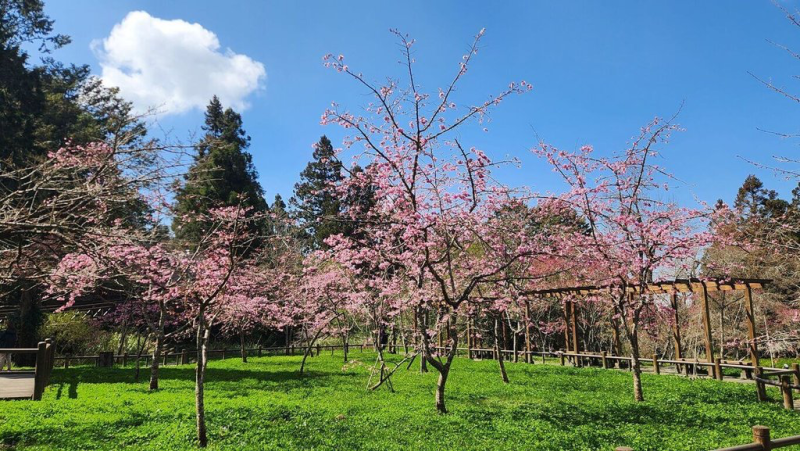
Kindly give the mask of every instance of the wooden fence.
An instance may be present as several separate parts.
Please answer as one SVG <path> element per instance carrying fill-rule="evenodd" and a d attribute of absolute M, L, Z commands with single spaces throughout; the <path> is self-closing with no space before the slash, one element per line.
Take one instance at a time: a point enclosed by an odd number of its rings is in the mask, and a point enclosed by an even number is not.
<path fill-rule="evenodd" d="M 665 366 L 672 365 L 678 374 L 689 376 L 705 372 L 710 376 L 721 381 L 725 380 L 724 369 L 740 370 L 740 378 L 754 381 L 758 401 L 767 401 L 766 390 L 767 385 L 778 387 L 782 395 L 784 408 L 794 410 L 793 390 L 800 390 L 800 364 L 795 363 L 789 368 L 776 368 L 755 366 L 743 361 L 732 361 L 715 358 L 713 362 L 700 361 L 699 359 L 660 359 L 655 355 L 651 358 L 640 358 L 639 361 L 643 368 L 651 368 L 653 373 L 660 374 Z M 605 351 L 598 353 L 578 353 L 561 351 L 529 352 L 522 350 L 499 350 L 502 355 L 511 355 L 514 362 L 522 355 L 528 362 L 534 359 L 528 357 L 541 356 L 543 362 L 546 357 L 557 358 L 562 366 L 569 362 L 576 366 L 597 366 L 605 369 L 623 367 L 632 370 L 632 357 L 611 355 Z M 497 351 L 491 348 L 457 348 L 457 355 L 463 351 L 471 358 L 490 358 L 495 359 L 499 357 Z M 433 347 L 437 350 L 446 350 L 442 347 Z"/>
<path fill-rule="evenodd" d="M 46 339 L 45 341 L 39 342 L 37 348 L 0 348 L 0 354 L 5 354 L 9 355 L 18 354 L 36 354 L 35 367 L 31 370 L 0 371 L 0 376 L 13 377 L 16 383 L 14 389 L 29 393 L 32 400 L 40 400 L 45 389 L 49 384 L 54 364 L 54 346 L 51 339 Z M 16 398 L 16 393 L 10 393 L 8 397 L 3 392 L 2 387 L 0 387 L 0 398 Z M 7 385 L 12 385 L 8 381 Z M 29 386 L 32 390 L 28 390 Z M 25 397 L 29 396 L 25 393 Z"/>
<path fill-rule="evenodd" d="M 714 450 L 715 451 L 768 451 L 781 448 L 800 444 L 800 435 L 796 436 L 787 437 L 779 439 L 771 439 L 770 434 L 770 428 L 763 426 L 752 426 L 753 442 L 748 444 Z M 617 447 L 614 451 L 635 451 L 631 447 Z"/>

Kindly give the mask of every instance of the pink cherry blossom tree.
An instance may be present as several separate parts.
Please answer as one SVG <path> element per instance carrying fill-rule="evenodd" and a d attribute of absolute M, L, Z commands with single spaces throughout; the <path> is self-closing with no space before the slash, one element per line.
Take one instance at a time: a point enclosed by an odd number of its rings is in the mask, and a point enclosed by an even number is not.
<path fill-rule="evenodd" d="M 510 204 L 518 203 L 524 194 L 497 183 L 489 173 L 496 164 L 481 149 L 463 146 L 455 132 L 468 124 L 486 125 L 491 109 L 510 96 L 528 91 L 532 87 L 526 82 L 512 83 L 499 94 L 481 102 L 464 106 L 457 105 L 453 99 L 458 83 L 467 73 L 483 35 L 481 31 L 461 61 L 450 83 L 433 95 L 423 92 L 414 74 L 413 40 L 395 31 L 403 49 L 403 63 L 407 79 L 403 85 L 391 79 L 384 85 L 373 84 L 346 64 L 343 56 L 326 55 L 324 64 L 352 78 L 372 96 L 374 101 L 365 106 L 365 115 L 355 115 L 335 104 L 323 114 L 322 124 L 337 124 L 353 134 L 345 140 L 345 147 L 355 155 L 373 185 L 376 205 L 368 213 L 363 232 L 357 237 L 332 236 L 329 240 L 333 254 L 340 263 L 358 272 L 368 263 L 375 263 L 382 271 L 391 271 L 393 283 L 403 283 L 405 296 L 393 300 L 395 309 L 413 312 L 418 324 L 417 342 L 424 360 L 439 373 L 436 394 L 436 409 L 445 414 L 445 389 L 458 342 L 457 320 L 465 305 L 478 300 L 477 286 L 498 283 L 508 278 L 505 271 L 518 262 L 545 253 L 534 240 L 505 238 L 523 233 L 507 221 L 498 221 L 498 214 Z M 435 350 L 430 341 L 438 330 L 446 336 L 445 350 Z M 347 179 L 340 188 L 342 193 L 350 191 L 354 179 Z M 423 319 L 432 314 L 435 319 L 430 325 Z"/>
<path fill-rule="evenodd" d="M 644 323 L 644 317 L 655 301 L 655 296 L 647 291 L 647 284 L 660 274 L 688 273 L 701 250 L 711 242 L 711 236 L 704 227 L 709 211 L 685 208 L 665 200 L 669 175 L 653 162 L 657 157 L 657 147 L 668 140 L 671 131 L 677 129 L 673 124 L 656 119 L 642 130 L 626 151 L 611 157 L 595 156 L 592 146 L 584 146 L 577 152 L 571 153 L 543 144 L 535 152 L 548 160 L 569 186 L 569 191 L 557 197 L 557 201 L 574 210 L 586 221 L 590 233 L 574 235 L 572 248 L 585 271 L 581 277 L 598 285 L 609 285 L 611 289 L 607 299 L 613 307 L 615 317 L 621 321 L 632 352 L 634 398 L 638 401 L 643 400 L 639 346 L 639 332 Z"/>

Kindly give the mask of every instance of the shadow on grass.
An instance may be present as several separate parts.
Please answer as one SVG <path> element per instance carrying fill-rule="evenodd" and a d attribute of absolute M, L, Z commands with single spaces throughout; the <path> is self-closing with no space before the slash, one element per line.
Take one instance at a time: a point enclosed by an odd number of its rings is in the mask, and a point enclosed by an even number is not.
<path fill-rule="evenodd" d="M 296 369 L 268 370 L 258 366 L 251 369 L 234 369 L 209 367 L 206 371 L 206 384 L 213 390 L 226 396 L 244 396 L 253 391 L 266 388 L 286 392 L 299 388 L 315 388 L 339 384 L 342 378 L 348 378 L 357 375 L 338 372 L 305 371 L 302 375 Z M 61 399 L 66 385 L 68 398 L 74 399 L 78 397 L 78 384 L 123 384 L 127 386 L 147 386 L 149 379 L 149 368 L 143 368 L 138 381 L 134 380 L 135 369 L 125 368 L 109 368 L 77 367 L 58 371 L 54 376 L 51 388 L 56 388 L 56 399 Z M 179 367 L 160 367 L 159 372 L 160 388 L 158 392 L 186 391 L 186 386 L 193 386 L 195 379 L 195 367 L 187 365 Z M 178 385 L 164 383 L 170 381 L 182 381 L 186 383 Z M 250 383 L 242 384 L 246 379 Z"/>

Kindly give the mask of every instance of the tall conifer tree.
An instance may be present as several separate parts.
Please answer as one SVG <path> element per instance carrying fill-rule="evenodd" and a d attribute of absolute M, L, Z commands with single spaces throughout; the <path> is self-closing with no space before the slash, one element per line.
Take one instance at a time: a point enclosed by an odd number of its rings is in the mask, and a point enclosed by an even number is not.
<path fill-rule="evenodd" d="M 331 141 L 323 135 L 315 146 L 312 159 L 300 175 L 301 181 L 295 185 L 294 197 L 290 201 L 303 228 L 308 245 L 312 249 L 326 248 L 324 241 L 328 236 L 340 233 L 347 233 L 346 224 L 341 221 L 340 214 L 343 208 L 340 198 L 334 191 L 333 185 L 339 183 L 343 178 L 341 162 L 337 159 Z"/>
<path fill-rule="evenodd" d="M 194 162 L 185 177 L 186 183 L 180 188 L 176 197 L 176 216 L 173 222 L 173 229 L 177 238 L 187 244 L 198 243 L 207 232 L 208 225 L 201 222 L 186 223 L 182 219 L 183 215 L 194 213 L 204 213 L 215 207 L 242 205 L 251 209 L 252 214 L 264 213 L 269 208 L 263 196 L 263 190 L 257 179 L 258 175 L 252 162 L 252 155 L 246 151 L 250 144 L 250 138 L 243 129 L 241 115 L 230 108 L 224 109 L 218 98 L 214 96 L 207 107 L 203 129 L 207 132 L 198 146 L 198 151 Z"/>

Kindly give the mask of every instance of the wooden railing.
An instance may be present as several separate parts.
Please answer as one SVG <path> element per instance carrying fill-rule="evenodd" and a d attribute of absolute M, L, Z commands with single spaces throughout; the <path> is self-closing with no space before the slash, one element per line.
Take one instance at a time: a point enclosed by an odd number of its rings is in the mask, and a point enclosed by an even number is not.
<path fill-rule="evenodd" d="M 33 370 L 14 370 L 9 372 L 16 374 L 28 374 L 33 373 L 34 377 L 34 386 L 32 400 L 40 400 L 45 389 L 49 384 L 54 364 L 54 346 L 51 339 L 46 339 L 45 341 L 39 342 L 37 348 L 0 348 L 0 354 L 36 354 L 35 366 Z"/>
<path fill-rule="evenodd" d="M 753 442 L 748 444 L 718 449 L 713 451 L 768 451 L 781 448 L 800 444 L 800 435 L 782 438 L 773 440 L 770 436 L 770 428 L 763 426 L 752 426 Z M 616 447 L 614 451 L 635 451 L 631 447 Z"/>
<path fill-rule="evenodd" d="M 782 394 L 784 408 L 794 410 L 793 390 L 800 390 L 800 364 L 795 363 L 789 368 L 755 367 L 743 361 L 732 361 L 716 358 L 713 362 L 701 361 L 697 359 L 660 359 L 655 355 L 651 358 L 639 358 L 641 367 L 652 368 L 654 374 L 660 374 L 663 367 L 667 365 L 674 365 L 677 372 L 687 375 L 698 375 L 698 369 L 706 368 L 709 375 L 718 380 L 725 380 L 724 369 L 736 369 L 741 371 L 741 378 L 755 381 L 758 401 L 768 401 L 765 385 L 778 387 Z M 611 355 L 605 351 L 597 353 L 579 353 L 560 351 L 547 351 L 543 352 L 518 350 L 499 350 L 503 355 L 512 354 L 515 362 L 519 356 L 535 355 L 541 356 L 543 361 L 546 356 L 559 359 L 560 365 L 565 366 L 568 360 L 577 366 L 594 365 L 607 369 L 617 367 L 616 362 L 626 362 L 627 370 L 632 370 L 631 366 L 632 357 Z M 497 351 L 491 348 L 457 348 L 457 355 L 464 351 L 472 358 L 498 358 Z M 448 349 L 441 347 L 432 347 L 439 352 Z"/>

